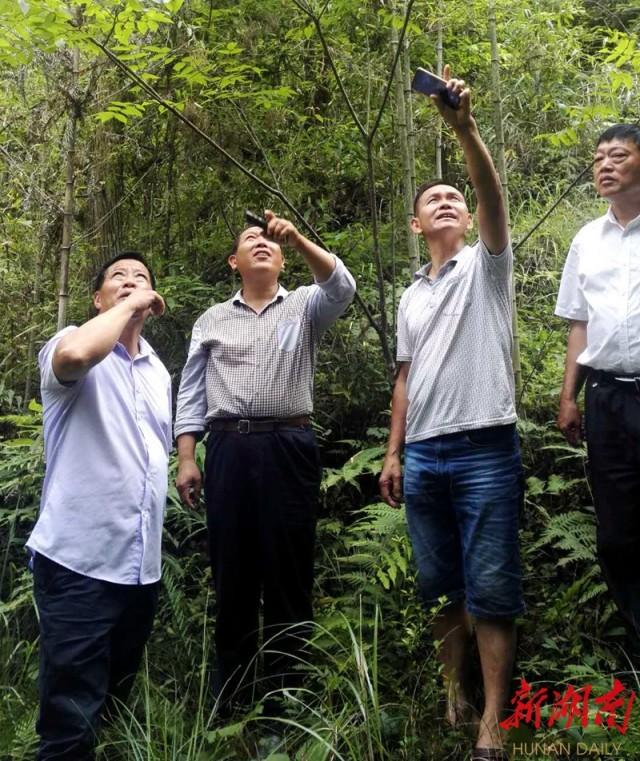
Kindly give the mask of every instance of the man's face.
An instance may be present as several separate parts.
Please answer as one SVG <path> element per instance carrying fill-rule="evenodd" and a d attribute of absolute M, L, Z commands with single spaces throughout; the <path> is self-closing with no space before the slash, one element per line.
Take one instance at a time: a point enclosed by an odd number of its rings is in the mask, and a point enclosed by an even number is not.
<path fill-rule="evenodd" d="M 594 168 L 594 180 L 596 189 L 599 195 L 612 201 L 621 200 L 627 197 L 640 196 L 640 148 L 632 141 L 614 139 L 609 142 L 603 142 L 596 148 Z"/>
<path fill-rule="evenodd" d="M 98 312 L 104 312 L 128 297 L 130 293 L 139 288 L 152 289 L 150 274 L 146 266 L 137 260 L 123 259 L 115 262 L 106 270 L 102 286 L 94 295 L 94 306 Z"/>
<path fill-rule="evenodd" d="M 256 226 L 248 228 L 241 233 L 236 253 L 231 255 L 228 260 L 232 269 L 238 271 L 243 279 L 255 276 L 277 279 L 283 267 L 284 259 L 280 246 L 266 237 L 262 228 Z"/>
<path fill-rule="evenodd" d="M 463 194 L 451 185 L 440 184 L 428 188 L 420 197 L 417 204 L 416 215 L 412 220 L 411 225 L 414 232 L 423 234 L 430 237 L 441 232 L 447 234 L 454 233 L 464 238 L 465 233 L 472 227 L 472 216 L 469 212 Z"/>

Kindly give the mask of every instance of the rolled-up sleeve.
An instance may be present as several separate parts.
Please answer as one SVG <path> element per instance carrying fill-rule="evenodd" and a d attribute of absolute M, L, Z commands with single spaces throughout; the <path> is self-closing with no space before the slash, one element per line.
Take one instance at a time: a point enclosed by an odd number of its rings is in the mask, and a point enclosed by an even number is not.
<path fill-rule="evenodd" d="M 355 280 L 340 258 L 334 255 L 336 265 L 329 278 L 323 282 L 317 282 L 312 288 L 312 292 L 309 298 L 308 314 L 311 321 L 321 333 L 330 327 L 346 309 L 353 299 L 356 289 Z"/>
<path fill-rule="evenodd" d="M 180 435 L 186 433 L 198 434 L 204 431 L 206 426 L 205 421 L 207 409 L 206 388 L 206 368 L 208 356 L 207 349 L 201 345 L 201 332 L 198 320 L 193 328 L 188 355 L 182 374 L 177 400 L 176 417 L 174 429 L 174 434 L 176 438 Z"/>
<path fill-rule="evenodd" d="M 588 305 L 581 288 L 578 271 L 579 261 L 579 246 L 575 238 L 569 251 L 564 267 L 559 290 L 555 313 L 558 316 L 573 320 L 588 321 Z"/>

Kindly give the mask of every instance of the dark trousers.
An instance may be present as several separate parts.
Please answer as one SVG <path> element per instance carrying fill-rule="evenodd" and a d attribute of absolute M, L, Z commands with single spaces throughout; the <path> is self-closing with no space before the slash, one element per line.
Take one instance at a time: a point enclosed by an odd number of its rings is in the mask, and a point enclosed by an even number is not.
<path fill-rule="evenodd" d="M 626 623 L 637 655 L 640 655 L 640 411 L 640 395 L 633 385 L 623 386 L 603 380 L 599 373 L 591 372 L 587 380 L 585 394 L 585 418 L 590 477 L 598 523 L 597 530 L 597 545 L 600 564 L 612 596 Z"/>
<path fill-rule="evenodd" d="M 101 716 L 128 696 L 151 629 L 157 603 L 158 583 L 147 585 L 122 585 L 89 578 L 69 570 L 41 555 L 37 555 L 34 564 L 34 591 L 40 619 L 40 670 L 39 677 L 40 711 L 36 729 L 41 737 L 38 760 L 88 761 L 93 758 L 96 734 Z"/>
<path fill-rule="evenodd" d="M 259 646 L 259 617 L 261 596 L 263 601 L 263 630 L 264 691 L 299 684 L 299 671 L 293 667 L 304 657 L 303 648 L 312 616 L 312 594 L 315 530 L 321 470 L 314 433 L 306 427 L 261 433 L 210 432 L 207 442 L 205 473 L 205 493 L 208 523 L 210 555 L 216 591 L 216 664 L 215 691 L 225 707 L 234 702 L 248 703 L 255 697 L 256 663 Z"/>

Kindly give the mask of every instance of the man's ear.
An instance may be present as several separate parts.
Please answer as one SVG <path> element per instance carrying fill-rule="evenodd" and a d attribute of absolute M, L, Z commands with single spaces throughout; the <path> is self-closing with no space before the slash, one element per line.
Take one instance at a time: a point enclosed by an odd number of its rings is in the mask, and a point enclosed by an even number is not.
<path fill-rule="evenodd" d="M 285 258 L 286 257 L 282 256 L 282 260 L 281 271 L 284 271 L 285 267 Z"/>
<path fill-rule="evenodd" d="M 418 217 L 412 217 L 410 224 L 411 228 L 414 233 L 419 234 L 423 231 L 422 230 Z"/>
<path fill-rule="evenodd" d="M 93 305 L 97 312 L 101 312 L 101 296 L 100 291 L 96 291 L 93 295 Z"/>
<path fill-rule="evenodd" d="M 474 221 L 472 213 L 468 213 L 468 220 L 466 230 L 469 231 L 473 229 Z"/>
<path fill-rule="evenodd" d="M 236 256 L 235 254 L 231 254 L 228 258 L 228 263 L 232 270 L 234 271 L 237 269 L 237 265 Z"/>

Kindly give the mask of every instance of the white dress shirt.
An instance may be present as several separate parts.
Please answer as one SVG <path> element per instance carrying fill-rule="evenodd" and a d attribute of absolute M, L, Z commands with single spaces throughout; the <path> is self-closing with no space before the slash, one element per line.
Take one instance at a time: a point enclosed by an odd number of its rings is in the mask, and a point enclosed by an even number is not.
<path fill-rule="evenodd" d="M 171 446 L 171 386 L 169 374 L 149 344 L 141 337 L 139 353 L 133 359 L 120 343 L 82 378 L 74 383 L 63 384 L 56 378 L 52 365 L 54 350 L 61 338 L 77 328 L 70 326 L 54 336 L 39 353 L 43 405 L 44 435 L 46 468 L 39 517 L 27 544 L 30 549 L 73 571 L 89 577 L 120 584 L 149 584 L 160 579 L 162 525 L 167 491 L 168 457 Z"/>
<path fill-rule="evenodd" d="M 609 208 L 605 215 L 585 225 L 574 238 L 563 271 L 555 313 L 564 318 L 587 322 L 587 346 L 577 359 L 579 364 L 599 370 L 627 375 L 640 373 L 640 215 L 623 227 Z"/>

